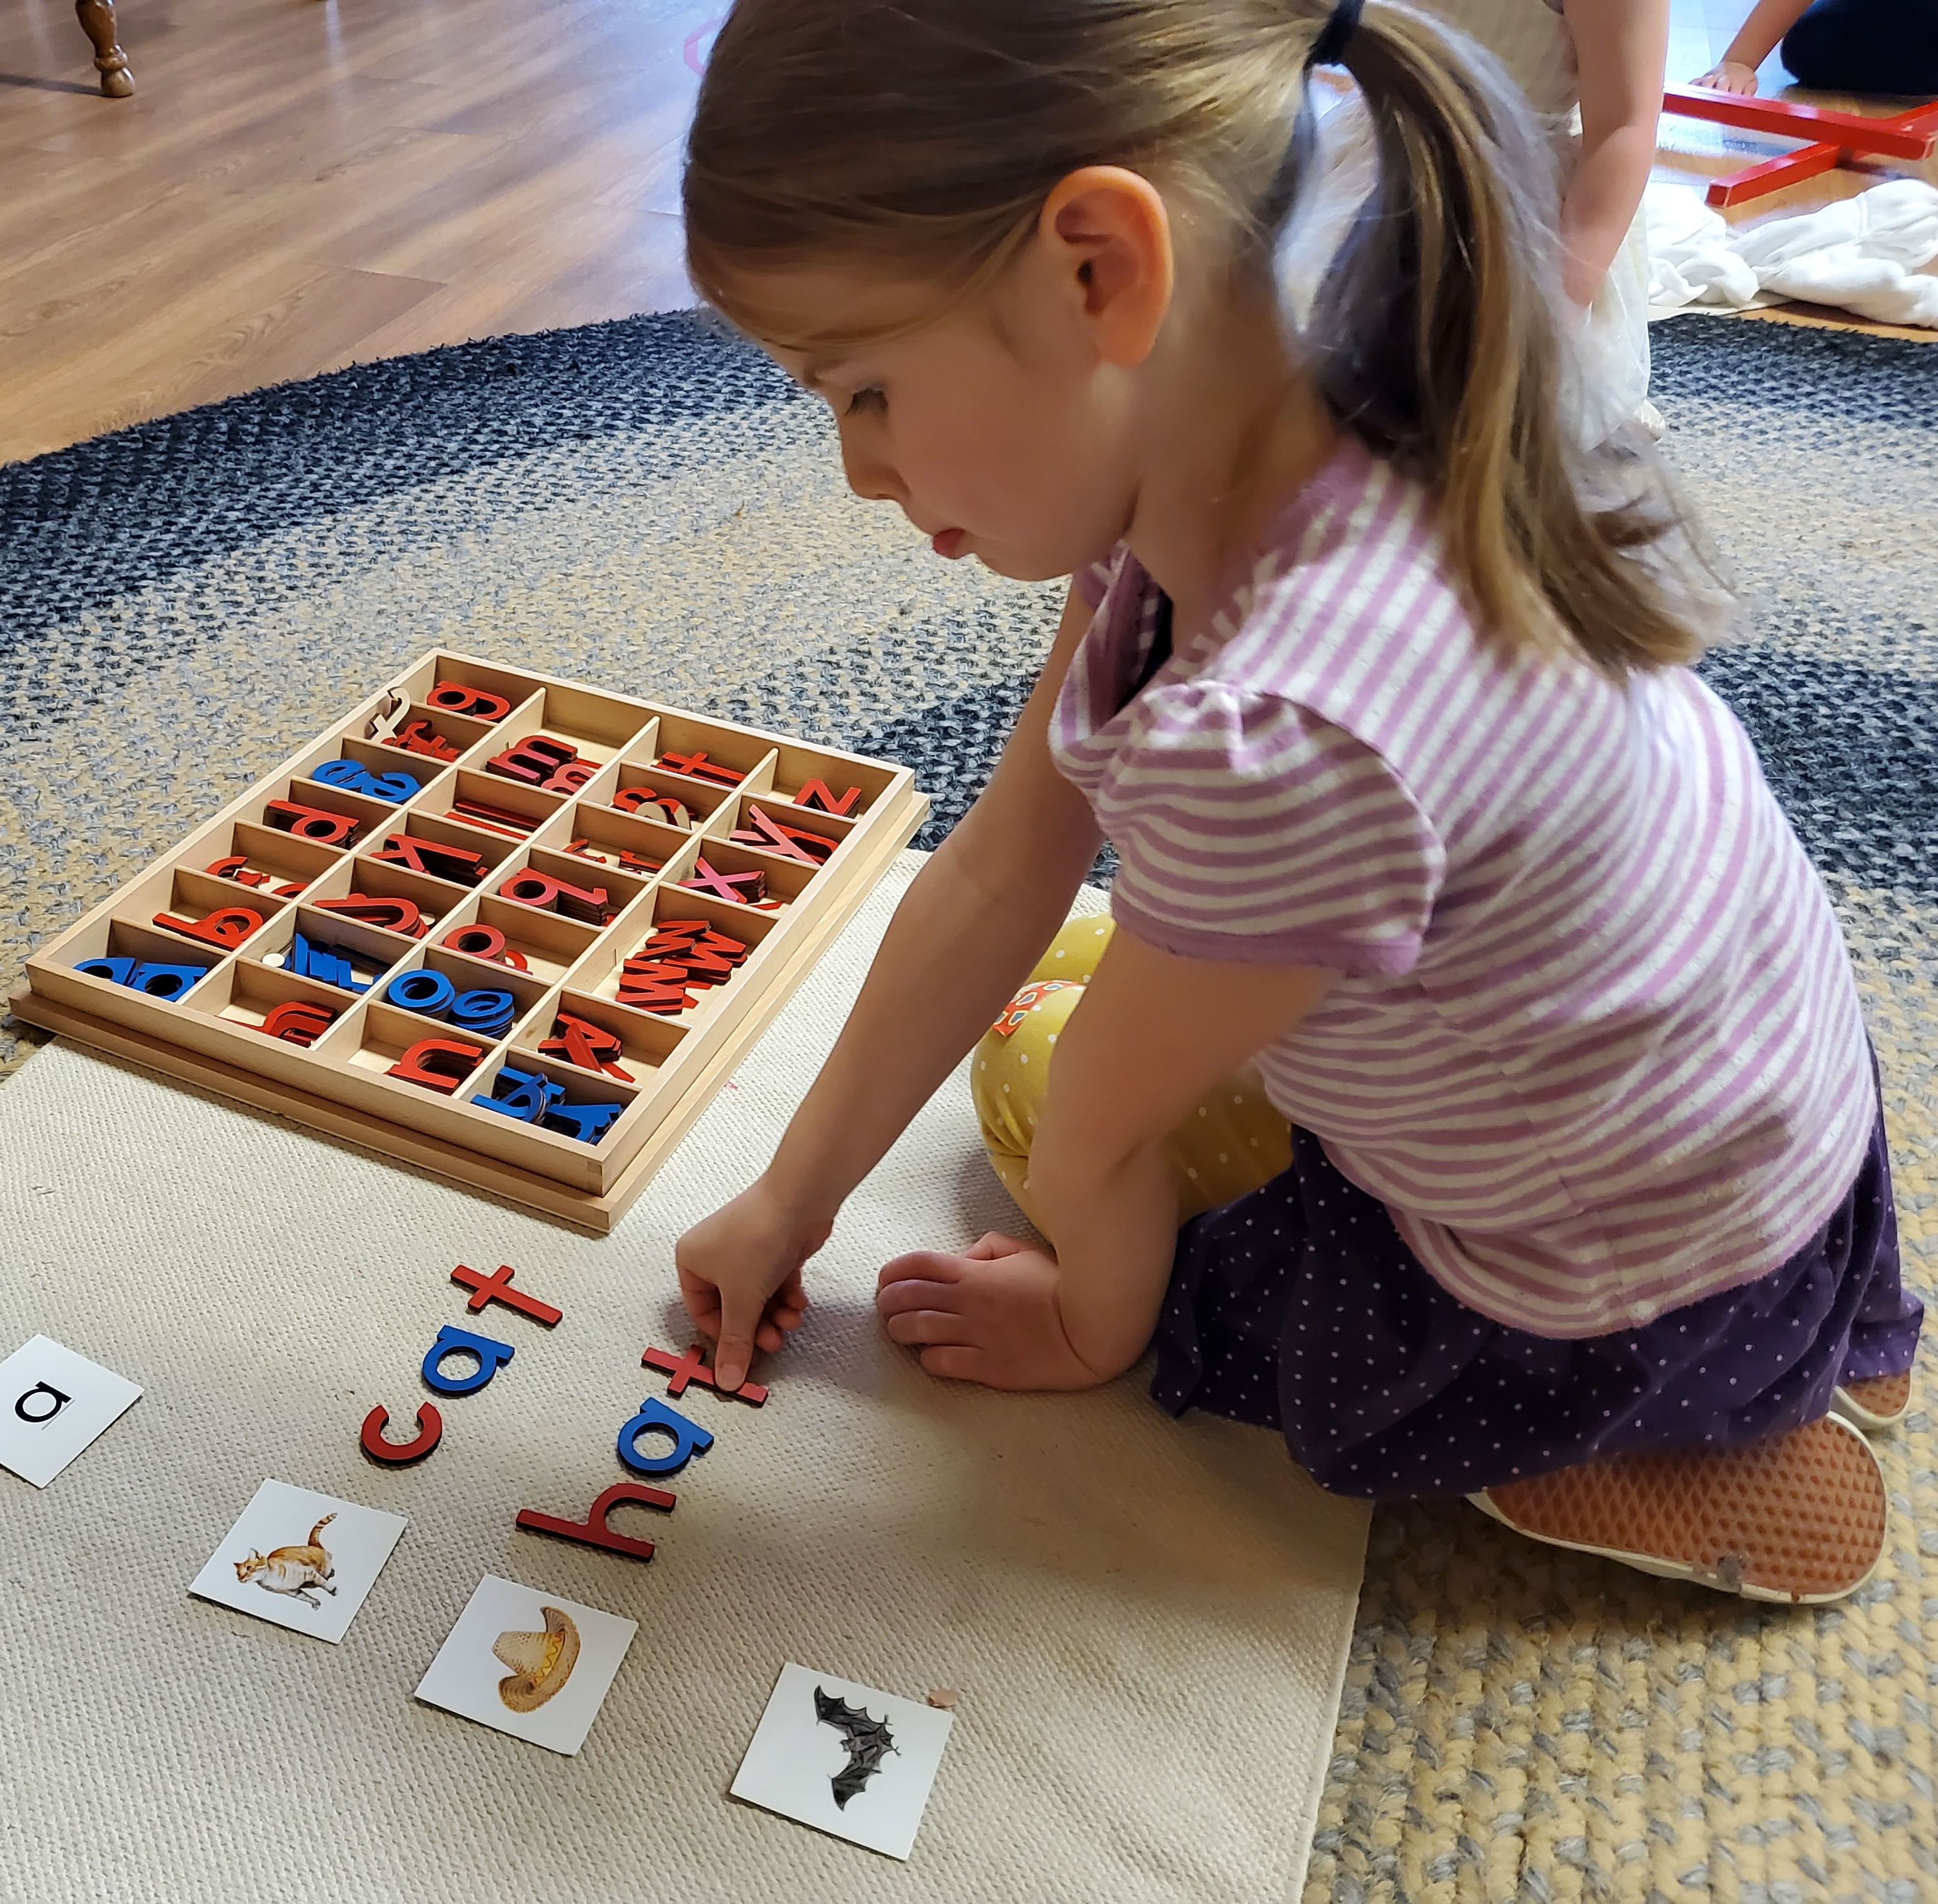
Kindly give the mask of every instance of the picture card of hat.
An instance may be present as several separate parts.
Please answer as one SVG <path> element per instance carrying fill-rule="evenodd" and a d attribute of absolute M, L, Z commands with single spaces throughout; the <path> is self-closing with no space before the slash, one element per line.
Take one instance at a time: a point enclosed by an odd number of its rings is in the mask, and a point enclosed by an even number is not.
<path fill-rule="evenodd" d="M 737 1797 L 900 1860 L 908 1859 L 952 1724 L 952 1713 L 790 1663 L 783 1669 L 730 1790 Z"/>
<path fill-rule="evenodd" d="M 189 1589 L 192 1594 L 334 1644 L 342 1640 L 406 1526 L 406 1518 L 266 1478 Z"/>
<path fill-rule="evenodd" d="M 415 1690 L 417 1699 L 567 1756 L 579 1752 L 638 1629 L 636 1622 L 488 1575 L 481 1580 Z"/>
<path fill-rule="evenodd" d="M 0 1362 L 0 1464 L 38 1487 L 44 1487 L 141 1397 L 141 1386 L 45 1336 L 37 1336 Z"/>

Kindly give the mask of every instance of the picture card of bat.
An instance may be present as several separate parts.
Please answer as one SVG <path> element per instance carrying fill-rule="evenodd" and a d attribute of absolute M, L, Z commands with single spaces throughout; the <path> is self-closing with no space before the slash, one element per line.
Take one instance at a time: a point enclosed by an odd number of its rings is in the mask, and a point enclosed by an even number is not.
<path fill-rule="evenodd" d="M 140 1386 L 45 1336 L 37 1336 L 0 1362 L 0 1464 L 38 1487 L 44 1487 L 141 1398 Z"/>
<path fill-rule="evenodd" d="M 488 1575 L 481 1581 L 415 1690 L 417 1699 L 564 1755 L 576 1754 L 582 1745 L 638 1629 L 636 1622 Z"/>
<path fill-rule="evenodd" d="M 953 1722 L 953 1714 L 789 1663 L 785 1666 L 730 1790 L 736 1797 L 898 1859 L 908 1859 Z"/>
<path fill-rule="evenodd" d="M 190 1587 L 190 1593 L 334 1644 L 342 1640 L 407 1525 L 405 1517 L 266 1479 Z"/>

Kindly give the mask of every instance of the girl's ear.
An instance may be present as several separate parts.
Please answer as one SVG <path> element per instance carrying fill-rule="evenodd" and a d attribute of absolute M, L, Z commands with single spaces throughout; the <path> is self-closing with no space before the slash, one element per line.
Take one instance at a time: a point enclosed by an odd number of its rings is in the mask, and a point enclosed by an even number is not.
<path fill-rule="evenodd" d="M 1167 209 L 1158 190 L 1141 174 L 1116 166 L 1089 166 L 1068 174 L 1050 193 L 1039 219 L 1039 235 L 1054 272 L 1092 335 L 1101 360 L 1121 367 L 1135 366 L 1150 355 L 1170 304 L 1174 282 L 1174 258 Z"/>

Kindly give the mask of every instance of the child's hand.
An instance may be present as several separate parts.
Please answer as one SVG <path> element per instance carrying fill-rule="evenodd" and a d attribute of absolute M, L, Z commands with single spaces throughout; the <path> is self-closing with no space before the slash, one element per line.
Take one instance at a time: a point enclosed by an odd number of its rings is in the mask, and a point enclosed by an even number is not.
<path fill-rule="evenodd" d="M 1054 1255 L 1007 1236 L 991 1232 L 961 1256 L 922 1251 L 899 1257 L 883 1267 L 878 1282 L 877 1307 L 892 1340 L 922 1347 L 921 1365 L 931 1374 L 1011 1390 L 1074 1390 L 1096 1386 L 1107 1378 L 1082 1362 L 1068 1341 L 1057 1305 L 1059 1266 Z"/>
<path fill-rule="evenodd" d="M 831 1225 L 803 1218 L 773 1191 L 764 1178 L 684 1234 L 676 1247 L 676 1268 L 685 1307 L 695 1325 L 715 1341 L 715 1377 L 722 1390 L 735 1389 L 744 1380 L 755 1348 L 771 1353 L 802 1322 L 807 1301 L 800 1274 L 803 1263 L 826 1241 Z"/>
<path fill-rule="evenodd" d="M 1744 63 L 1725 58 L 1706 72 L 1690 82 L 1694 86 L 1735 94 L 1754 96 L 1758 92 L 1756 69 Z"/>

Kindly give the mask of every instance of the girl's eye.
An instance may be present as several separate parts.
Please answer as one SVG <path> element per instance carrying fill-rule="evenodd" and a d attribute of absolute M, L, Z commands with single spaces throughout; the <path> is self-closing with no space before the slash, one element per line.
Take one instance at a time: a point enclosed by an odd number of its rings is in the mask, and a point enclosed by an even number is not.
<path fill-rule="evenodd" d="M 882 390 L 876 387 L 867 387 L 855 391 L 848 402 L 844 414 L 851 417 L 885 408 L 885 398 Z"/>

